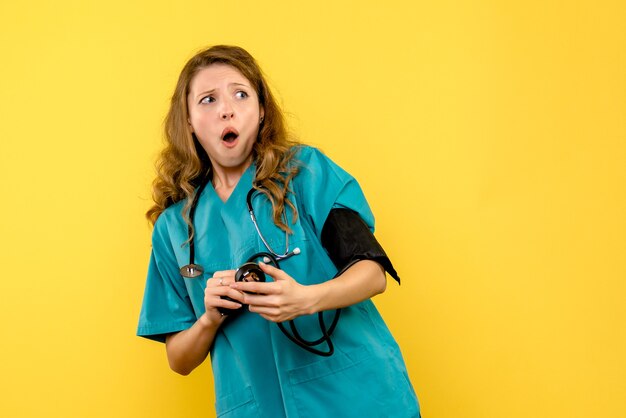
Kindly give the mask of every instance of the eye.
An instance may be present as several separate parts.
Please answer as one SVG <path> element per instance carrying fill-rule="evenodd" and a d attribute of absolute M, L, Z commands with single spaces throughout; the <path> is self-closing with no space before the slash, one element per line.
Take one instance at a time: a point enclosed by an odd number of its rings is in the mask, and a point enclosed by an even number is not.
<path fill-rule="evenodd" d="M 248 94 L 244 91 L 240 91 L 242 90 L 235 92 L 235 97 L 240 98 L 238 99 L 243 99 L 248 97 Z"/>
<path fill-rule="evenodd" d="M 202 98 L 199 103 L 202 104 L 208 104 L 213 102 L 216 100 L 211 96 L 207 96 L 203 98 Z"/>

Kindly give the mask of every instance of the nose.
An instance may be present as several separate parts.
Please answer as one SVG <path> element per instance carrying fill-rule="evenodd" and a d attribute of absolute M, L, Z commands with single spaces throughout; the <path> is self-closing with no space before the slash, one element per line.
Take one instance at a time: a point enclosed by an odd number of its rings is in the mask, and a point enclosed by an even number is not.
<path fill-rule="evenodd" d="M 234 111 L 232 105 L 227 101 L 223 101 L 219 116 L 221 120 L 228 120 L 233 118 L 234 116 Z"/>
<path fill-rule="evenodd" d="M 223 111 L 222 113 L 221 111 L 220 117 L 221 119 L 226 120 L 232 119 L 234 117 L 234 113 L 231 111 Z"/>

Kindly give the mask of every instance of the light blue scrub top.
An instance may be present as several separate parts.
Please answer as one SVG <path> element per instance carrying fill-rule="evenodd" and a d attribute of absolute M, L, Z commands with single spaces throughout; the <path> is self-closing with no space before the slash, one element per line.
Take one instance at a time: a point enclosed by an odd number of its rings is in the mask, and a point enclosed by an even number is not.
<path fill-rule="evenodd" d="M 327 358 L 310 353 L 288 340 L 275 324 L 247 310 L 225 322 L 217 333 L 210 354 L 215 383 L 217 416 L 225 418 L 336 417 L 419 417 L 419 406 L 398 346 L 370 299 L 344 309 L 332 337 L 336 353 Z M 235 269 L 255 253 L 266 250 L 251 221 L 245 203 L 246 196 L 252 185 L 255 168 L 253 164 L 243 175 L 228 200 L 223 202 L 209 183 L 199 199 L 194 221 L 195 229 L 196 262 L 205 268 L 204 276 L 184 279 L 178 269 L 189 262 L 189 246 L 183 244 L 187 239 L 188 228 L 181 215 L 183 201 L 171 206 L 160 215 L 154 227 L 152 253 L 137 334 L 163 343 L 166 334 L 188 329 L 204 312 L 204 287 L 215 271 Z M 300 146 L 295 158 L 302 163 L 299 174 L 292 181 L 289 199 L 297 207 L 298 217 L 289 240 L 290 248 L 300 247 L 301 253 L 281 262 L 279 266 L 300 283 L 307 285 L 320 283 L 332 279 L 338 271 L 321 245 L 321 231 L 330 210 L 337 207 L 350 208 L 358 213 L 373 231 L 374 217 L 357 181 L 314 147 Z M 265 196 L 255 192 L 253 205 L 260 229 L 272 248 L 279 254 L 285 251 L 285 234 L 272 222 L 271 205 Z M 298 330 L 305 339 L 314 340 L 321 336 L 316 314 L 295 319 Z M 331 324 L 334 311 L 325 313 L 326 324 Z M 325 344 L 317 347 L 326 350 Z"/>

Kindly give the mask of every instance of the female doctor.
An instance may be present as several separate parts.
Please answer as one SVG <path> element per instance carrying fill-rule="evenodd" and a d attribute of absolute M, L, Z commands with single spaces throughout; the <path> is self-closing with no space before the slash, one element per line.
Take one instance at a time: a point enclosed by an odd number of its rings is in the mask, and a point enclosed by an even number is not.
<path fill-rule="evenodd" d="M 240 47 L 216 46 L 200 52 L 190 59 L 180 74 L 165 123 L 166 145 L 160 156 L 153 194 L 155 204 L 146 215 L 154 225 L 151 258 L 137 335 L 164 342 L 171 369 L 186 376 L 210 355 L 216 393 L 217 417 L 419 417 L 419 408 L 400 350 L 370 298 L 386 290 L 385 270 L 397 279 L 391 263 L 373 237 L 374 217 L 356 180 L 316 149 L 289 141 L 282 114 L 254 58 Z M 267 281 L 236 280 L 237 268 L 247 261 L 256 261 Z M 294 325 L 289 331 L 278 323 Z"/>

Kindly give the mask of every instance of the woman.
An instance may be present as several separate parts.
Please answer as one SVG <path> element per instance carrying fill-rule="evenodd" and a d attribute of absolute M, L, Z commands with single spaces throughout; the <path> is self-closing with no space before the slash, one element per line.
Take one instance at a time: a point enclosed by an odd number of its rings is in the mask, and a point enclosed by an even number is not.
<path fill-rule="evenodd" d="M 165 124 L 167 146 L 161 155 L 154 187 L 155 204 L 146 214 L 154 224 L 152 254 L 137 335 L 164 342 L 171 369 L 186 376 L 210 354 L 215 381 L 217 416 L 222 417 L 419 417 L 419 408 L 400 351 L 370 298 L 386 289 L 385 269 L 395 276 L 395 271 L 372 234 L 374 219 L 357 181 L 314 148 L 298 145 L 287 138 L 283 117 L 254 59 L 240 47 L 216 46 L 197 54 L 186 64 L 179 78 Z M 236 268 L 260 251 L 274 253 L 272 265 L 259 263 L 262 273 L 269 277 L 266 282 L 235 280 Z M 294 319 L 297 343 L 290 341 L 289 332 L 276 324 Z M 331 332 L 330 338 L 318 344 L 305 344 Z M 336 309 L 342 308 L 339 321 L 331 326 Z M 249 217 L 247 199 L 256 217 L 254 224 Z"/>

